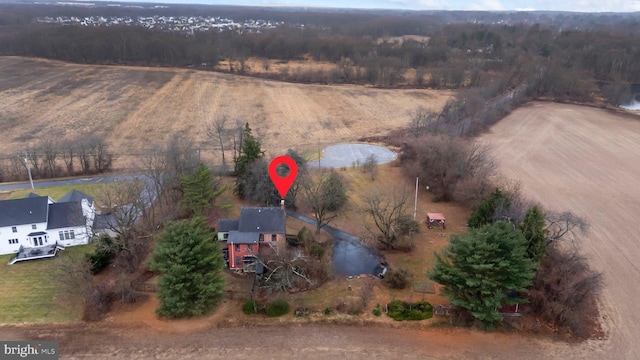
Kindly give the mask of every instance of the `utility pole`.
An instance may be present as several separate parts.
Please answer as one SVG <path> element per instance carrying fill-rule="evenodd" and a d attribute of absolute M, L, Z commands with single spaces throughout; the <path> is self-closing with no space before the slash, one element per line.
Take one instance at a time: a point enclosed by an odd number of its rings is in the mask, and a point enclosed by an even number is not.
<path fill-rule="evenodd" d="M 416 185 L 415 194 L 414 209 L 414 213 L 413 217 L 415 221 L 416 220 L 417 210 L 417 205 L 418 189 L 419 177 L 416 177 Z"/>
<path fill-rule="evenodd" d="M 24 159 L 25 165 L 27 169 L 31 186 L 32 190 L 34 190 L 34 186 L 30 169 L 28 162 L 28 157 L 30 156 L 26 153 L 25 152 L 25 157 Z"/>

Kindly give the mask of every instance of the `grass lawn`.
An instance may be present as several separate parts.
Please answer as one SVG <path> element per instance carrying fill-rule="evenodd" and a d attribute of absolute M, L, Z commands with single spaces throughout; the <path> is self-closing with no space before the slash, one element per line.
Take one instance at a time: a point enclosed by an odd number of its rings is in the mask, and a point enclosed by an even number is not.
<path fill-rule="evenodd" d="M 0 256 L 0 267 L 2 267 L 2 274 L 0 282 L 0 324 L 39 323 L 56 323 L 77 321 L 81 319 L 82 311 L 80 300 L 67 295 L 58 286 L 53 269 L 64 257 L 73 256 L 80 256 L 93 250 L 94 244 L 70 247 L 63 251 L 59 252 L 55 258 L 20 262 L 13 265 L 6 265 L 14 255 L 6 255 Z"/>
<path fill-rule="evenodd" d="M 24 197 L 31 192 L 41 196 L 49 196 L 56 201 L 73 189 L 83 192 L 95 198 L 101 193 L 101 189 L 106 185 L 101 183 L 93 184 L 80 184 L 50 187 L 36 188 L 35 190 L 29 189 L 23 189 L 14 191 L 9 195 L 8 199 L 18 199 Z"/>

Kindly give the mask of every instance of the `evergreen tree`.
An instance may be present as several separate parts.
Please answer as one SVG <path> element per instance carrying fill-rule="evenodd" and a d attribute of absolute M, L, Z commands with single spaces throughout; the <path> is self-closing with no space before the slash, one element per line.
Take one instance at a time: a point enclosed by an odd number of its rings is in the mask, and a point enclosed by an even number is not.
<path fill-rule="evenodd" d="M 545 221 L 545 217 L 543 211 L 537 206 L 532 206 L 527 212 L 523 220 L 519 227 L 526 241 L 526 249 L 528 257 L 535 262 L 536 266 L 538 266 L 546 250 L 547 232 Z"/>
<path fill-rule="evenodd" d="M 212 202 L 224 189 L 221 191 L 216 191 L 217 186 L 214 182 L 211 172 L 205 165 L 200 164 L 192 175 L 186 175 L 181 178 L 181 182 L 183 191 L 183 198 L 182 205 L 185 209 L 194 213 L 201 214 L 204 210 L 212 207 Z"/>
<path fill-rule="evenodd" d="M 454 306 L 466 309 L 487 328 L 492 328 L 502 317 L 498 310 L 501 306 L 524 302 L 524 299 L 510 297 L 509 292 L 523 292 L 531 285 L 535 270 L 535 264 L 527 256 L 524 235 L 507 223 L 499 221 L 478 229 L 472 229 L 460 235 L 453 235 L 448 246 L 443 249 L 441 253 L 437 253 L 433 271 L 428 277 L 444 286 L 443 293 Z"/>
<path fill-rule="evenodd" d="M 213 234 L 206 227 L 204 218 L 198 217 L 189 220 L 184 220 L 168 224 L 165 229 L 159 236 L 149 264 L 149 269 L 160 271 L 159 288 L 158 297 L 160 305 L 155 313 L 171 318 L 180 318 L 204 314 L 212 310 L 222 298 L 224 289 L 224 278 L 222 274 L 224 263 L 222 252 L 213 240 Z"/>
<path fill-rule="evenodd" d="M 478 205 L 467 221 L 469 226 L 473 228 L 478 228 L 494 222 L 496 211 L 501 208 L 508 208 L 510 204 L 510 200 L 508 196 L 502 192 L 498 187 L 493 192 Z"/>
<path fill-rule="evenodd" d="M 245 197 L 245 177 L 249 171 L 249 167 L 254 161 L 263 157 L 264 153 L 261 149 L 261 144 L 252 134 L 248 123 L 246 123 L 242 138 L 242 144 L 239 155 L 235 160 L 235 175 L 237 176 L 234 191 L 234 193 L 243 198 Z"/>

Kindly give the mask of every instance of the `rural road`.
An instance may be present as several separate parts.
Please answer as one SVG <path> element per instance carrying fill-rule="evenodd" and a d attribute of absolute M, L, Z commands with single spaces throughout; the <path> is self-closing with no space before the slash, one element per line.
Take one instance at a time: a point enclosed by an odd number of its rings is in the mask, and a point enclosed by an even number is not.
<path fill-rule="evenodd" d="M 104 176 L 88 178 L 68 179 L 54 180 L 34 181 L 34 188 L 38 188 L 72 185 L 80 184 L 99 183 L 104 183 L 120 181 L 125 181 L 135 179 L 144 175 L 115 175 L 111 176 Z M 10 191 L 23 189 L 27 189 L 31 187 L 30 183 L 28 182 L 20 182 L 5 184 L 0 183 L 0 191 Z"/>

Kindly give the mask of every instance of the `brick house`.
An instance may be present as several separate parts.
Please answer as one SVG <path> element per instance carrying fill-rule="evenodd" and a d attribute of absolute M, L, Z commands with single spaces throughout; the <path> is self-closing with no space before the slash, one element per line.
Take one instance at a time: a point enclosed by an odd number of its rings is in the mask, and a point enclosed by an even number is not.
<path fill-rule="evenodd" d="M 267 257 L 280 247 L 284 246 L 286 228 L 285 224 L 286 214 L 283 207 L 246 207 L 241 209 L 240 219 L 219 219 L 217 240 L 223 243 L 223 251 L 229 268 L 249 272 L 254 271 L 256 257 Z"/>

